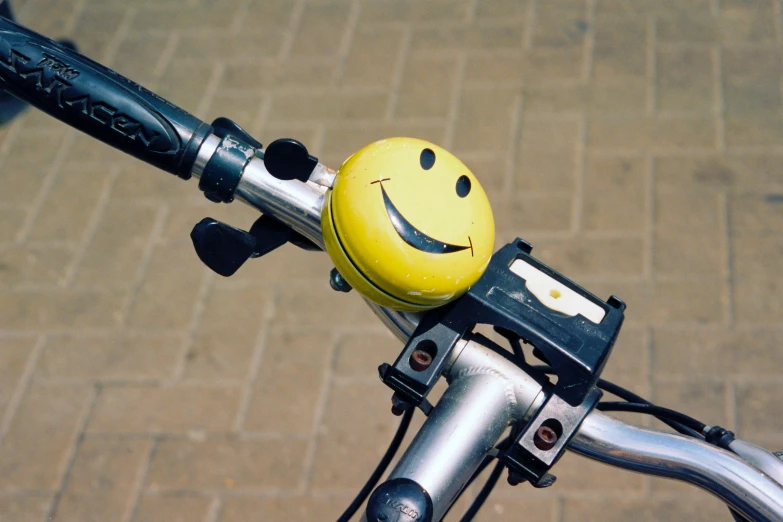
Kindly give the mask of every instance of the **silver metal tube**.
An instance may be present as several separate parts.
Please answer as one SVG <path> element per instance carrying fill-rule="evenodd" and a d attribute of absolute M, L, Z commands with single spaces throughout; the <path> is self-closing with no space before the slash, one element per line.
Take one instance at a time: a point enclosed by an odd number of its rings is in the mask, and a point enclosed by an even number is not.
<path fill-rule="evenodd" d="M 405 477 L 413 480 L 429 493 L 433 503 L 433 520 L 439 520 L 470 478 L 487 453 L 502 435 L 513 413 L 506 400 L 506 383 L 490 374 L 474 374 L 454 381 L 440 400 L 389 478 Z"/>
<path fill-rule="evenodd" d="M 235 192 L 235 198 L 246 203 L 255 208 L 278 219 L 318 245 L 323 248 L 324 243 L 321 228 L 321 210 L 324 198 L 323 193 L 310 185 L 294 180 L 281 180 L 274 177 L 266 170 L 263 160 L 256 157 L 251 160 L 246 167 Z"/>
<path fill-rule="evenodd" d="M 196 160 L 192 168 L 191 172 L 191 176 L 199 180 L 207 164 L 214 154 L 220 144 L 221 140 L 218 136 L 212 134 L 206 138 L 199 149 Z"/>
<path fill-rule="evenodd" d="M 433 520 L 440 520 L 487 454 L 496 444 L 509 424 L 519 419 L 543 402 L 542 386 L 511 362 L 490 349 L 473 342 L 462 341 L 455 349 L 445 373 L 450 385 L 393 471 L 389 478 L 405 477 L 414 480 L 428 492 L 433 502 Z"/>
<path fill-rule="evenodd" d="M 368 300 L 365 300 L 372 311 L 391 332 L 400 340 L 405 344 L 411 336 L 419 321 L 420 313 L 410 312 L 398 312 L 390 310 Z"/>
<path fill-rule="evenodd" d="M 739 439 L 736 439 L 729 444 L 729 448 L 743 459 L 768 476 L 779 484 L 783 485 L 783 461 L 771 452 L 763 448 Z"/>
<path fill-rule="evenodd" d="M 453 350 L 451 360 L 447 362 L 444 371 L 444 377 L 452 385 L 461 378 L 479 374 L 492 375 L 495 379 L 503 381 L 508 395 L 506 399 L 508 404 L 514 411 L 509 418 L 514 420 L 527 418 L 530 412 L 538 409 L 543 403 L 545 397 L 542 391 L 544 385 L 519 368 L 515 363 L 494 350 L 474 341 L 461 341 Z"/>
<path fill-rule="evenodd" d="M 631 425 L 594 411 L 582 424 L 576 437 L 571 441 L 569 449 L 584 456 L 615 466 L 638 472 L 680 480 L 693 484 L 717 496 L 754 521 L 783 521 L 783 488 L 766 476 L 733 454 L 705 443 L 678 435 L 660 432 Z"/>

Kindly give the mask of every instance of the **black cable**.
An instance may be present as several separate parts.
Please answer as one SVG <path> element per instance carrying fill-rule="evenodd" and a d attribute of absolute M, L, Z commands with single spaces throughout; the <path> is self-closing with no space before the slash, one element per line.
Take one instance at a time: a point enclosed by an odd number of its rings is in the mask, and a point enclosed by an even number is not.
<path fill-rule="evenodd" d="M 599 379 L 597 385 L 601 389 L 610 393 L 629 402 L 650 404 L 650 402 L 638 395 L 618 385 L 603 379 Z M 537 365 L 532 367 L 547 374 L 554 374 L 556 373 L 552 367 L 547 365 Z"/>
<path fill-rule="evenodd" d="M 599 379 L 598 383 L 598 387 L 628 402 L 651 404 L 647 400 L 624 388 L 611 382 L 607 381 L 603 379 Z"/>
<path fill-rule="evenodd" d="M 704 439 L 705 424 L 691 417 L 671 409 L 656 406 L 640 396 L 622 387 L 604 379 L 598 379 L 597 387 L 628 402 L 600 402 L 595 408 L 601 411 L 625 411 L 648 414 L 652 415 L 679 433 L 699 439 Z M 546 374 L 555 374 L 554 370 L 549 365 L 535 365 L 534 368 Z M 745 518 L 733 509 L 728 507 L 733 519 L 737 522 L 746 522 Z M 524 353 L 521 358 L 512 342 L 512 346 L 520 364 L 525 364 Z M 471 518 L 463 517 L 463 521 L 471 520 L 477 510 L 473 511 L 473 504 L 468 512 L 473 512 Z M 482 498 L 479 508 L 487 498 Z"/>
<path fill-rule="evenodd" d="M 703 433 L 706 426 L 698 420 L 673 410 L 656 406 L 643 398 L 620 386 L 599 378 L 597 386 L 601 389 L 629 402 L 624 403 L 612 402 L 602 402 L 597 405 L 597 409 L 603 411 L 629 411 L 654 415 L 658 419 L 680 433 L 699 439 L 704 439 Z M 745 518 L 729 506 L 732 518 L 737 522 L 748 522 Z M 545 373 L 554 373 L 551 367 L 539 365 L 535 367 Z"/>
<path fill-rule="evenodd" d="M 489 465 L 496 458 L 492 456 L 485 456 L 482 462 L 465 485 L 463 488 L 463 492 L 468 489 L 475 480 Z"/>
<path fill-rule="evenodd" d="M 602 402 L 597 405 L 597 409 L 604 411 L 628 411 L 651 414 L 671 427 L 684 434 L 700 438 L 706 427 L 702 422 L 676 411 L 656 406 L 627 390 L 619 386 L 604 380 L 599 380 L 598 386 L 620 398 L 633 402 L 622 403 L 616 402 Z M 746 518 L 729 506 L 730 514 L 735 522 L 748 522 Z"/>
<path fill-rule="evenodd" d="M 393 459 L 403 440 L 416 408 L 408 408 L 403 415 L 398 428 L 386 452 L 366 483 L 354 500 L 336 522 L 349 522 L 351 518 L 367 499 L 373 490 Z"/>
<path fill-rule="evenodd" d="M 514 354 L 521 362 L 525 363 L 525 355 L 519 340 L 511 341 L 510 342 Z"/>
<path fill-rule="evenodd" d="M 653 415 L 659 418 L 664 418 L 682 424 L 695 431 L 702 432 L 707 425 L 689 416 L 673 410 L 647 403 L 611 402 L 600 402 L 595 408 L 601 411 L 623 411 L 640 413 Z"/>
<path fill-rule="evenodd" d="M 499 452 L 506 450 L 513 442 L 516 438 L 520 430 L 518 425 L 515 425 L 512 429 L 510 434 L 495 446 L 496 450 Z M 472 483 L 496 457 L 489 455 L 487 455 L 481 465 L 477 468 L 473 475 L 463 488 L 463 490 L 467 489 Z"/>
<path fill-rule="evenodd" d="M 521 345 L 521 339 L 513 332 L 504 328 L 495 326 L 495 331 L 507 340 L 509 343 L 515 356 L 519 362 L 524 364 L 526 361 L 525 355 Z M 485 341 L 488 341 L 496 346 L 498 345 L 489 339 L 483 336 Z"/>
<path fill-rule="evenodd" d="M 633 403 L 646 404 L 653 405 L 650 402 L 638 395 L 618 385 L 600 378 L 596 385 L 601 389 L 610 393 L 624 400 Z M 656 417 L 656 418 L 681 434 L 695 438 L 702 439 L 703 437 L 702 433 L 693 429 L 682 423 L 677 422 L 664 417 Z M 554 370 L 550 367 L 545 365 L 539 365 L 533 367 L 545 373 L 553 374 Z"/>
<path fill-rule="evenodd" d="M 597 384 L 599 388 L 612 394 L 626 401 L 636 403 L 653 405 L 649 401 L 622 387 L 613 383 L 600 378 Z M 702 433 L 694 430 L 684 424 L 665 418 L 655 417 L 679 433 L 696 438 L 703 438 Z"/>
<path fill-rule="evenodd" d="M 499 461 L 491 473 L 487 481 L 477 496 L 473 501 L 471 505 L 460 520 L 460 522 L 471 522 L 485 502 L 496 485 L 504 469 L 504 464 Z"/>
<path fill-rule="evenodd" d="M 654 406 L 643 398 L 613 383 L 600 379 L 598 380 L 598 387 L 614 395 L 631 403 L 636 403 L 641 405 Z M 693 423 L 691 428 L 685 423 L 681 423 L 662 416 L 656 415 L 657 418 L 679 432 L 688 435 L 698 438 L 702 438 L 704 425 L 695 419 L 688 417 Z M 729 506 L 730 514 L 735 522 L 748 522 L 748 520 Z M 698 430 L 692 429 L 701 424 L 701 429 Z M 683 414 L 669 410 L 679 416 Z M 612 404 L 610 403 L 599 403 L 599 410 L 602 404 Z"/>

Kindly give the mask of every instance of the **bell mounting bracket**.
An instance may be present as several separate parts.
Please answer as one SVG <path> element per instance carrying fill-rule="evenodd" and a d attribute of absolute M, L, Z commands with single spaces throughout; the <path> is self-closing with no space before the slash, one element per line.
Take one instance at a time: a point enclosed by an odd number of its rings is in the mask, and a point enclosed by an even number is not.
<path fill-rule="evenodd" d="M 594 407 L 601 395 L 596 384 L 610 354 L 623 322 L 625 304 L 614 295 L 603 301 L 564 276 L 531 256 L 532 246 L 519 238 L 493 255 L 484 274 L 464 295 L 449 304 L 426 313 L 394 363 L 380 365 L 380 379 L 394 391 L 393 410 L 397 414 L 410 407 L 419 407 L 427 415 L 433 406 L 426 399 L 443 371 L 457 342 L 472 331 L 479 324 L 491 325 L 511 341 L 520 340 L 533 346 L 534 354 L 550 366 L 557 379 L 544 405 L 524 426 L 507 456 L 503 459 L 513 471 L 541 487 L 551 484 L 546 471 L 558 458 L 584 418 Z M 578 313 L 568 314 L 546 305 L 528 286 L 527 280 L 516 269 L 518 262 L 526 265 L 528 277 L 542 278 L 584 304 Z M 544 452 L 533 445 L 533 435 L 545 421 L 557 428 L 560 443 Z M 598 312 L 598 316 L 584 311 L 586 307 Z"/>

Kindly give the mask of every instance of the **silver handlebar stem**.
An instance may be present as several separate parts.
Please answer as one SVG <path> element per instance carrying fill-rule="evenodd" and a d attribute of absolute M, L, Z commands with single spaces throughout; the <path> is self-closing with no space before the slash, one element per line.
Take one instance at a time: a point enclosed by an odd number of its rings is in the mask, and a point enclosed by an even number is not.
<path fill-rule="evenodd" d="M 433 503 L 433 522 L 441 519 L 488 453 L 496 444 L 510 424 L 524 418 L 543 403 L 545 395 L 542 385 L 501 355 L 474 342 L 461 341 L 456 347 L 444 373 L 450 385 L 388 478 L 407 478 L 413 480 L 428 492 Z"/>

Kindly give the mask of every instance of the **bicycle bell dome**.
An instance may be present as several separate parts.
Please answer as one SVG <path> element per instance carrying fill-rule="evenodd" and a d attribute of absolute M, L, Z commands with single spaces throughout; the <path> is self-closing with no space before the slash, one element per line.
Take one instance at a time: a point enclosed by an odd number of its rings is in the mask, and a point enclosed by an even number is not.
<path fill-rule="evenodd" d="M 479 279 L 488 265 L 494 247 L 494 219 L 487 196 L 476 178 L 463 163 L 446 150 L 426 141 L 410 138 L 390 138 L 370 144 L 347 159 L 339 169 L 332 187 L 327 193 L 322 213 L 322 228 L 327 251 L 342 277 L 363 296 L 385 307 L 405 311 L 423 311 L 441 306 L 457 298 Z"/>

